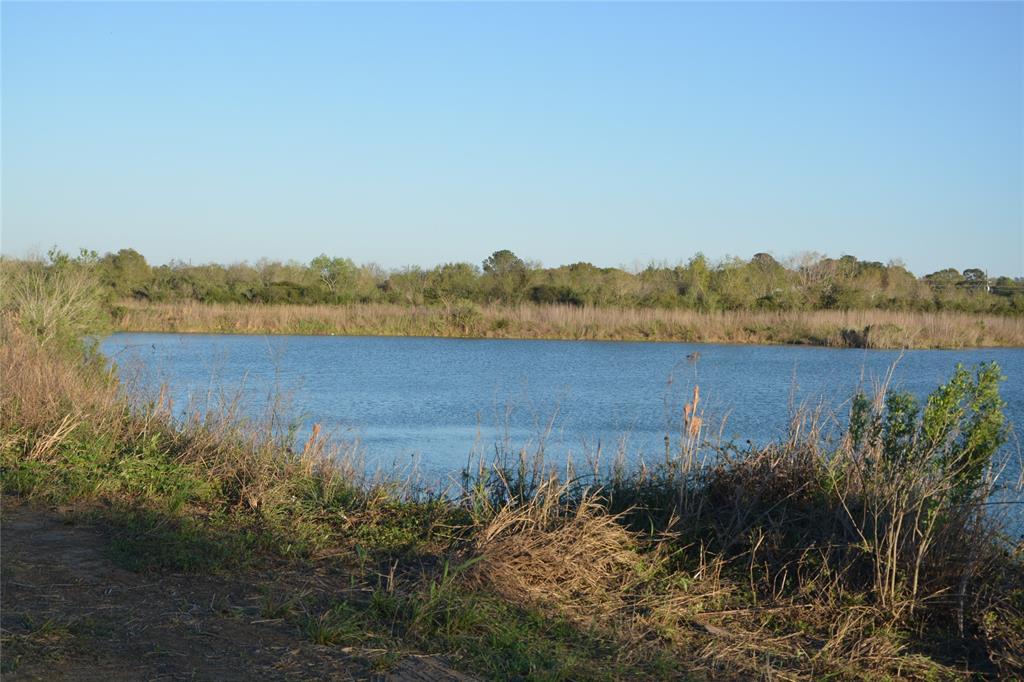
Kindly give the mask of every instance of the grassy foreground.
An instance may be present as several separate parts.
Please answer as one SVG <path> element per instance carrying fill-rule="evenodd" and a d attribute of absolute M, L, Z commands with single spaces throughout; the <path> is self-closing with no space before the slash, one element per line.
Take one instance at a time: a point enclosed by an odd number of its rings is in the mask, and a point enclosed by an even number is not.
<path fill-rule="evenodd" d="M 142 574 L 231 574 L 237 581 L 266 570 L 331 577 L 318 592 L 268 592 L 261 610 L 290 624 L 295 638 L 368 659 L 384 670 L 403 652 L 439 653 L 458 668 L 492 679 L 951 679 L 1024 675 L 1024 549 L 1005 536 L 987 502 L 994 483 L 992 456 L 1008 437 L 995 365 L 959 371 L 923 405 L 897 391 L 853 398 L 850 430 L 837 442 L 823 443 L 812 420 L 796 418 L 790 439 L 760 450 L 704 446 L 697 387 L 659 465 L 636 470 L 616 469 L 606 478 L 556 479 L 537 452 L 510 461 L 480 462 L 457 495 L 430 495 L 398 482 L 367 479 L 353 454 L 314 432 L 300 449 L 280 429 L 220 414 L 175 420 L 161 399 L 143 405 L 124 394 L 113 374 L 63 332 L 52 331 L 11 306 L 0 325 L 0 482 L 8 503 L 67 508 L 108 529 L 109 555 L 123 567 Z M 5 632 L 5 648 L 31 658 L 39 640 Z"/>
<path fill-rule="evenodd" d="M 748 311 L 705 313 L 683 310 L 581 307 L 555 304 L 482 305 L 465 302 L 444 306 L 409 306 L 394 304 L 292 305 L 172 303 L 168 304 L 127 301 L 115 308 L 115 325 L 118 330 L 138 332 L 203 332 L 214 333 L 431 336 L 485 338 L 632 340 L 731 343 L 798 344 L 840 347 L 894 348 L 952 348 L 997 346 L 1024 347 L 1024 318 L 951 312 L 835 311 L 771 312 Z"/>

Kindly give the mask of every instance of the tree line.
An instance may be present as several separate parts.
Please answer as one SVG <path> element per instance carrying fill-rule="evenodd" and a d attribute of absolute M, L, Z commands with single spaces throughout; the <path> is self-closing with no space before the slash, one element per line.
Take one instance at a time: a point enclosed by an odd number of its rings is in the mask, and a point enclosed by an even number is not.
<path fill-rule="evenodd" d="M 749 259 L 729 258 L 714 263 L 699 252 L 684 264 L 655 264 L 633 271 L 582 262 L 547 268 L 525 260 L 508 250 L 497 250 L 479 264 L 459 262 L 424 268 L 413 266 L 388 271 L 374 264 L 356 265 L 351 259 L 323 254 L 306 263 L 263 260 L 253 263 L 194 265 L 178 261 L 154 266 L 132 248 L 102 255 L 84 250 L 74 258 L 55 249 L 49 253 L 48 267 L 71 264 L 92 269 L 112 301 L 129 298 L 157 302 L 334 304 L 384 302 L 412 305 L 483 303 L 519 304 L 524 303 L 693 309 L 698 311 L 852 309 L 941 310 L 1010 314 L 1024 313 L 1024 278 L 992 277 L 979 268 L 946 269 L 918 278 L 900 262 L 862 261 L 848 254 L 836 259 L 808 252 L 783 261 L 761 252 Z"/>

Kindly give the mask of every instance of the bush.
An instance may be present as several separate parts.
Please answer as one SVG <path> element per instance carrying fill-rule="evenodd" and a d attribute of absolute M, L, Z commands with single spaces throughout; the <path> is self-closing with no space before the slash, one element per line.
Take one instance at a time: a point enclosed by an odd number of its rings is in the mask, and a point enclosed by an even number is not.
<path fill-rule="evenodd" d="M 455 302 L 448 310 L 448 316 L 452 323 L 460 328 L 463 333 L 468 333 L 480 323 L 483 319 L 483 313 L 480 307 L 472 301 L 463 299 Z"/>
<path fill-rule="evenodd" d="M 584 305 L 585 301 L 583 296 L 571 287 L 544 284 L 533 287 L 530 292 L 530 300 L 537 303 L 544 304 L 565 304 L 579 306 Z"/>
<path fill-rule="evenodd" d="M 84 339 L 105 329 L 109 323 L 109 315 L 103 301 L 104 291 L 94 270 L 94 264 L 84 255 L 78 259 L 71 259 L 58 251 L 51 251 L 49 264 L 39 261 L 16 262 L 5 260 L 0 263 L 0 308 L 23 329 L 37 338 L 45 345 L 56 345 L 68 348 L 80 348 Z"/>

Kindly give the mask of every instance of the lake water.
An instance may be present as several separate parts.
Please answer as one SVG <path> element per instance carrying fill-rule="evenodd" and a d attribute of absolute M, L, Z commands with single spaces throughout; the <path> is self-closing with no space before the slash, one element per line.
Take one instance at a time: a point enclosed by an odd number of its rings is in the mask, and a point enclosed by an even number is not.
<path fill-rule="evenodd" d="M 123 375 L 150 392 L 165 384 L 179 409 L 217 404 L 221 395 L 238 395 L 249 414 L 261 414 L 270 394 L 284 395 L 287 417 L 299 419 L 307 430 L 314 422 L 341 438 L 358 438 L 369 462 L 401 467 L 416 459 L 421 471 L 442 475 L 458 472 L 472 453 L 535 448 L 543 438 L 549 461 L 581 461 L 601 448 L 606 460 L 621 447 L 630 461 L 662 459 L 666 432 L 678 435 L 682 405 L 689 399 L 695 381 L 699 384 L 706 425 L 728 440 L 761 443 L 784 436 L 793 407 L 824 405 L 835 426 L 848 413 L 849 399 L 858 386 L 873 388 L 895 362 L 892 385 L 923 396 L 948 379 L 957 363 L 998 362 L 1008 379 L 1001 388 L 1012 423 L 1024 423 L 1024 349 L 987 349 L 895 352 L 804 347 L 610 342 L 369 337 L 116 334 L 103 341 L 102 351 L 117 363 Z M 686 358 L 697 351 L 701 355 L 695 363 Z"/>

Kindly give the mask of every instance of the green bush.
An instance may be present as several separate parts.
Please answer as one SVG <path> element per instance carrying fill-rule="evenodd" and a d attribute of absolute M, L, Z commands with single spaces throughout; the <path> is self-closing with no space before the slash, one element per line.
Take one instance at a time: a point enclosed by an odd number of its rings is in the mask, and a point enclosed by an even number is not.
<path fill-rule="evenodd" d="M 27 332 L 38 338 L 45 345 L 55 345 L 74 350 L 80 349 L 85 340 L 107 328 L 111 318 L 105 303 L 105 292 L 95 271 L 95 264 L 89 253 L 84 253 L 76 259 L 56 250 L 50 250 L 49 262 L 0 260 L 0 308 L 11 317 Z"/>
<path fill-rule="evenodd" d="M 878 452 L 884 465 L 892 468 L 921 467 L 940 477 L 949 477 L 952 487 L 951 501 L 958 505 L 978 493 L 984 471 L 1008 436 L 1008 426 L 1003 410 L 1005 403 L 999 395 L 999 383 L 1005 379 L 996 363 L 982 363 L 973 375 L 959 363 L 951 380 L 937 389 L 929 396 L 922 413 L 915 397 L 907 392 L 891 391 L 886 395 L 883 409 L 875 411 L 871 402 L 862 392 L 856 395 L 853 402 L 848 435 L 854 450 L 864 453 Z"/>

